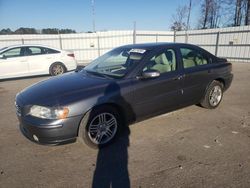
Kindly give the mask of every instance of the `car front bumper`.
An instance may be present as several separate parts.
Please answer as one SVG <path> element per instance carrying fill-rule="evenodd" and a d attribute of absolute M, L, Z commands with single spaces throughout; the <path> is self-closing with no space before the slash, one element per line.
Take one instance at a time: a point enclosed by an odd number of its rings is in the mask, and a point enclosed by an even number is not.
<path fill-rule="evenodd" d="M 20 129 L 21 131 L 28 139 L 37 143 L 49 145 L 55 145 L 64 143 L 73 142 L 75 141 L 78 133 L 78 128 L 82 117 L 80 116 L 73 117 L 67 118 L 63 120 L 48 120 L 37 118 L 30 116 L 23 117 L 18 115 Z"/>

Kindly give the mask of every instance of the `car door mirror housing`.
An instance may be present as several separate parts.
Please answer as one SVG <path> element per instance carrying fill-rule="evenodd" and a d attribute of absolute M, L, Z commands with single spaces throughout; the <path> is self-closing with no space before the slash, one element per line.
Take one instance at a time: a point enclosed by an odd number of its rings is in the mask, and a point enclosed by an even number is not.
<path fill-rule="evenodd" d="M 3 55 L 0 55 L 0 59 L 5 59 L 7 58 Z"/>
<path fill-rule="evenodd" d="M 160 72 L 155 70 L 149 70 L 147 71 L 146 71 L 141 74 L 141 78 L 143 79 L 156 78 L 160 76 Z"/>

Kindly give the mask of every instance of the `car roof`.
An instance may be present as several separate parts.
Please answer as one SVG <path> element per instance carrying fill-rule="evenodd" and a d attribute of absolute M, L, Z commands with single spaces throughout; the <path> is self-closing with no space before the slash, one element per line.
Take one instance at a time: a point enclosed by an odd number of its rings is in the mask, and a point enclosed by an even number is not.
<path fill-rule="evenodd" d="M 10 48 L 21 47 L 33 46 L 34 47 L 42 47 L 54 49 L 57 50 L 61 50 L 53 47 L 52 47 L 44 45 L 36 44 L 20 44 L 18 45 L 14 45 L 6 46 L 5 50 Z"/>
<path fill-rule="evenodd" d="M 126 45 L 118 47 L 119 48 L 133 48 L 138 49 L 151 50 L 155 50 L 162 47 L 164 48 L 176 46 L 174 47 L 185 47 L 183 48 L 187 47 L 188 49 L 188 47 L 201 50 L 212 56 L 214 56 L 213 54 L 206 50 L 196 45 L 187 43 L 183 43 L 169 42 L 159 42 L 157 43 L 148 43 L 134 44 Z"/>
<path fill-rule="evenodd" d="M 191 44 L 181 43 L 165 42 L 161 42 L 157 43 L 149 43 L 133 44 L 121 46 L 122 49 L 122 47 L 127 48 L 136 48 L 150 50 L 161 47 L 174 46 L 184 45 L 187 46 L 193 46 L 197 47 L 196 46 Z"/>

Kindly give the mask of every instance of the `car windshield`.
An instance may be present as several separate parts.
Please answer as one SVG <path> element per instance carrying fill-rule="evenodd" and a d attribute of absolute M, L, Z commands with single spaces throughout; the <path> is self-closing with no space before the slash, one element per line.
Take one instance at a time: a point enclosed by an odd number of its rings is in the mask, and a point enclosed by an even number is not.
<path fill-rule="evenodd" d="M 1 52 L 9 47 L 4 47 L 0 49 L 0 53 Z"/>
<path fill-rule="evenodd" d="M 128 71 L 135 66 L 136 66 L 145 54 L 146 50 L 144 49 L 124 48 L 117 48 L 101 56 L 85 67 L 84 70 L 90 73 L 91 73 L 102 76 L 107 76 L 119 78 L 125 76 Z"/>

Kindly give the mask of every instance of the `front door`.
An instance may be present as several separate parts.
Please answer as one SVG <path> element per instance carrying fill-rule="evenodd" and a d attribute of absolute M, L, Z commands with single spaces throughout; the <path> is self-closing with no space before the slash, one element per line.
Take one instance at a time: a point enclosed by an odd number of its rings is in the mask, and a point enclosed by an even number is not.
<path fill-rule="evenodd" d="M 133 82 L 134 88 L 134 97 L 133 108 L 136 115 L 139 119 L 144 117 L 151 116 L 165 112 L 177 108 L 182 97 L 180 73 L 178 69 L 176 55 L 175 50 L 171 49 L 164 49 L 149 59 L 139 74 L 151 70 L 158 71 L 160 74 L 160 76 L 156 78 L 138 79 L 135 78 Z"/>
<path fill-rule="evenodd" d="M 29 73 L 29 68 L 27 60 L 27 57 L 23 56 L 23 48 L 19 47 L 15 48 L 14 48 L 4 51 L 5 52 L 1 53 L 0 66 L 0 78 L 9 78 L 14 77 L 27 76 Z"/>

